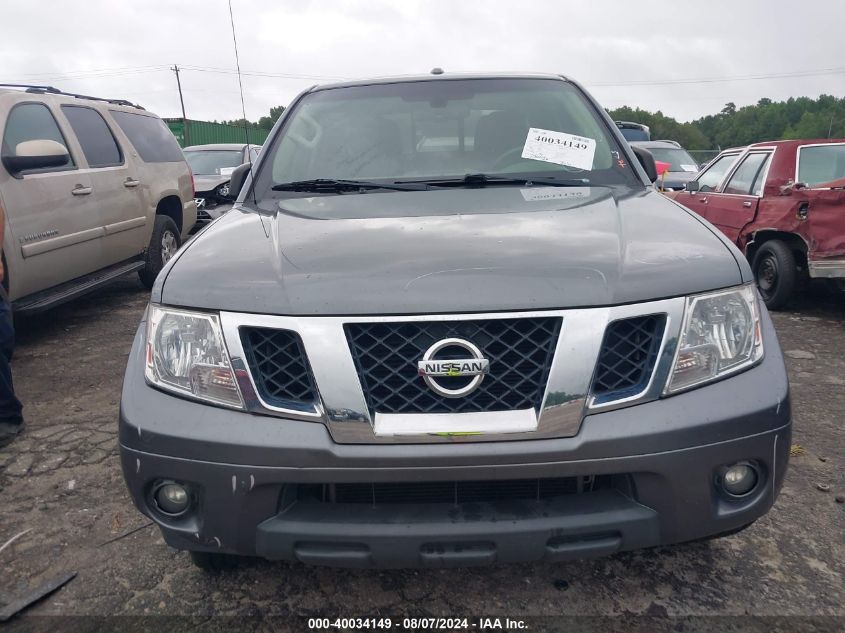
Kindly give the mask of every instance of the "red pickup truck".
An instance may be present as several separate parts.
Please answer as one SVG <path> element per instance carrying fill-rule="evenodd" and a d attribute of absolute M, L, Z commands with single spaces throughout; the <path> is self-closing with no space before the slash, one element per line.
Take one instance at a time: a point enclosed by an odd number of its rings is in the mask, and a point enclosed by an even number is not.
<path fill-rule="evenodd" d="M 701 215 L 721 230 L 743 251 L 750 262 L 762 297 L 769 309 L 779 309 L 787 303 L 799 282 L 808 277 L 832 278 L 845 288 L 845 139 L 825 139 L 764 142 L 723 151 L 691 180 L 683 191 L 667 192 L 668 196 Z"/>

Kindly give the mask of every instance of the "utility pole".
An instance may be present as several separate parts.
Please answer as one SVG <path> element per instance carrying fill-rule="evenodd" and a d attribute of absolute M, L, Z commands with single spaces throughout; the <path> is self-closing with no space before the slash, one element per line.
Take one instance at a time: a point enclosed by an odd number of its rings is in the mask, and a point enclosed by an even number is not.
<path fill-rule="evenodd" d="M 189 125 L 186 116 L 181 84 L 178 65 L 175 65 L 170 69 L 175 72 L 179 94 L 183 123 L 184 146 L 189 146 Z"/>

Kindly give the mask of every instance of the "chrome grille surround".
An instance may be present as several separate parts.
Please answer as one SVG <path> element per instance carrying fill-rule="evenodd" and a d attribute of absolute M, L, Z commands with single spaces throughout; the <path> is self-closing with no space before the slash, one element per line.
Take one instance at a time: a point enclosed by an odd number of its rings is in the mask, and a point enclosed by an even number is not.
<path fill-rule="evenodd" d="M 606 330 L 592 387 L 592 392 L 598 401 L 614 401 L 640 392 L 648 381 L 653 370 L 665 326 L 665 315 L 657 314 L 616 320 L 610 323 Z"/>
<path fill-rule="evenodd" d="M 576 435 L 585 417 L 591 413 L 629 406 L 659 398 L 669 374 L 682 322 L 685 297 L 619 306 L 577 309 L 474 314 L 371 316 L 282 316 L 221 312 L 220 320 L 232 364 L 248 410 L 253 413 L 324 423 L 334 441 L 342 444 L 475 442 L 570 437 Z M 444 434 L 431 430 L 410 434 L 394 435 L 377 432 L 377 428 L 394 428 L 405 423 L 425 425 L 430 421 L 433 429 L 451 425 L 457 427 L 483 422 L 491 414 L 486 412 L 418 414 L 387 416 L 371 415 L 348 342 L 344 325 L 352 323 L 478 320 L 532 318 L 559 317 L 561 326 L 539 413 L 530 410 L 493 412 L 504 421 L 498 430 L 470 436 Z M 291 330 L 299 335 L 307 355 L 318 394 L 317 402 L 300 409 L 279 407 L 263 400 L 249 370 L 239 330 L 242 326 Z M 612 401 L 601 401 L 590 391 L 607 325 L 618 320 L 655 314 L 665 314 L 665 326 L 650 379 L 640 392 Z M 510 414 L 520 418 L 517 424 L 507 425 Z M 526 414 L 535 416 L 531 425 L 525 425 Z"/>
<path fill-rule="evenodd" d="M 295 409 L 308 408 L 318 399 L 305 352 L 299 336 L 290 330 L 242 327 L 240 330 L 242 343 L 249 368 L 262 399 L 279 407 Z"/>

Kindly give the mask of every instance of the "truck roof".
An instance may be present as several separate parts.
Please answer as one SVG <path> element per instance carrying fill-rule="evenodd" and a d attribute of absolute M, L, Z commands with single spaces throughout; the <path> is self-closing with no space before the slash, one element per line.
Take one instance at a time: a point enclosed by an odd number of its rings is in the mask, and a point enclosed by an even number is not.
<path fill-rule="evenodd" d="M 489 73 L 448 73 L 388 76 L 372 78 L 351 80 L 315 85 L 310 91 L 326 90 L 346 87 L 429 81 L 440 81 L 482 79 L 544 79 L 569 80 L 561 74 L 547 73 L 503 72 L 491 72 Z"/>

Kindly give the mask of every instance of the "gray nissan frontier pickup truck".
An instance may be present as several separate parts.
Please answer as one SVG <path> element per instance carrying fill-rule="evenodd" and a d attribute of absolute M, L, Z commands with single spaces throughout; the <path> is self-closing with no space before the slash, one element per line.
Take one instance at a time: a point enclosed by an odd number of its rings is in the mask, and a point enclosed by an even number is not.
<path fill-rule="evenodd" d="M 773 507 L 788 464 L 791 424 L 788 380 L 775 332 L 743 255 L 706 221 L 655 191 L 653 157 L 626 144 L 614 122 L 578 84 L 562 76 L 533 74 L 458 75 L 439 74 L 339 83 L 310 88 L 296 98 L 274 127 L 256 163 L 237 167 L 230 182 L 236 205 L 183 248 L 159 274 L 128 360 L 119 413 L 122 472 L 137 508 L 158 524 L 168 545 L 188 552 L 204 569 L 223 570 L 246 556 L 344 567 L 436 567 L 579 558 L 731 534 L 749 525 Z"/>

